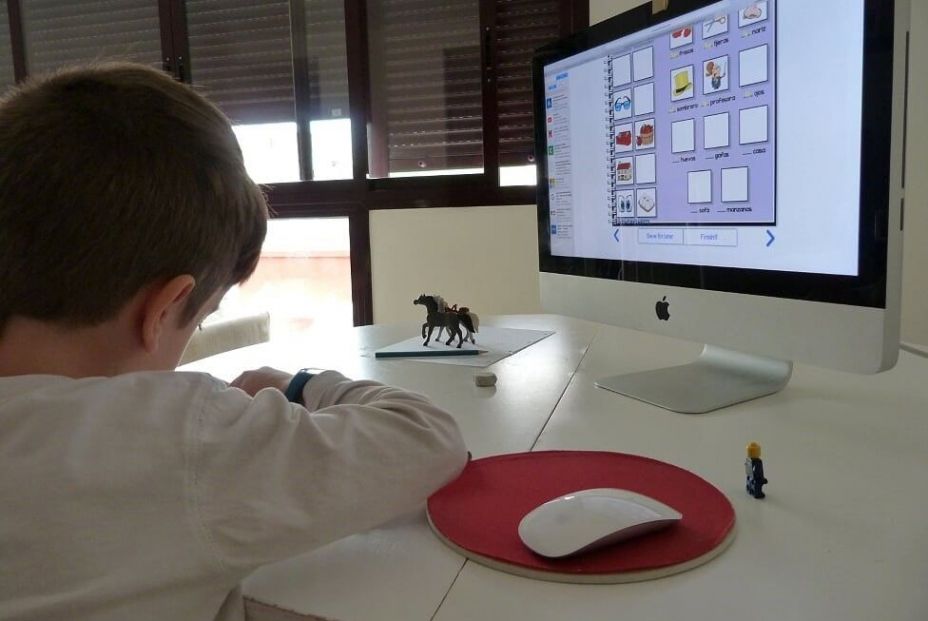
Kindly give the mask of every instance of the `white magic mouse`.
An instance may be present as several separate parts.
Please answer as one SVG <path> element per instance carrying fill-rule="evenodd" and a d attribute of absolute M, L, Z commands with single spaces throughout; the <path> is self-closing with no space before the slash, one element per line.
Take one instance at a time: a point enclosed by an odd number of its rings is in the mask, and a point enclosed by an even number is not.
<path fill-rule="evenodd" d="M 519 536 L 525 545 L 538 554 L 550 558 L 558 558 L 598 548 L 670 526 L 682 519 L 682 514 L 670 507 L 649 497 L 626 490 L 609 488 L 599 488 L 579 491 L 564 495 L 544 503 L 525 515 L 518 527 Z"/>

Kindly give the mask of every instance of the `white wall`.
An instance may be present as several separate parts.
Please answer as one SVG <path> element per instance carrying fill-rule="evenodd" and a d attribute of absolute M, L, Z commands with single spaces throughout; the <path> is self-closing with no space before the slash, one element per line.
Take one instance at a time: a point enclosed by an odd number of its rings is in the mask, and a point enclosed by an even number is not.
<path fill-rule="evenodd" d="M 594 24 L 604 20 L 617 14 L 628 10 L 642 4 L 644 0 L 590 0 L 590 23 Z"/>
<path fill-rule="evenodd" d="M 374 323 L 385 323 L 424 317 L 424 309 L 411 303 L 420 293 L 439 293 L 450 303 L 467 306 L 479 314 L 540 313 L 536 211 L 535 205 L 520 206 L 379 210 L 370 213 Z"/>
<path fill-rule="evenodd" d="M 374 321 L 380 323 L 419 317 L 421 310 L 411 304 L 413 298 L 424 291 L 440 293 L 451 301 L 469 305 L 478 313 L 530 313 L 539 311 L 537 272 L 537 244 L 534 206 L 374 211 L 371 216 L 371 231 Z M 928 117 L 918 104 L 928 100 L 928 0 L 912 0 L 912 19 L 910 89 L 908 164 L 903 314 L 903 339 L 928 345 Z M 640 0 L 590 0 L 590 23 L 596 23 L 640 4 Z"/>
<path fill-rule="evenodd" d="M 909 123 L 907 145 L 907 163 L 904 268 L 903 279 L 903 339 L 928 345 L 928 263 L 928 168 L 928 117 L 921 103 L 928 100 L 928 12 L 928 0 L 912 0 L 910 48 L 909 105 Z"/>

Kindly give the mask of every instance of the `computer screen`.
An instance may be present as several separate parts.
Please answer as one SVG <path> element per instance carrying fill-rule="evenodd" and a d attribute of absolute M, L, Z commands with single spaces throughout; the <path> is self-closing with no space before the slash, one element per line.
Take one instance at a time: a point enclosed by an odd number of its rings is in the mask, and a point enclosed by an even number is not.
<path fill-rule="evenodd" d="M 618 16 L 540 51 L 535 58 L 536 140 L 539 165 L 539 229 L 543 302 L 547 308 L 576 315 L 583 305 L 619 304 L 622 308 L 594 313 L 599 320 L 662 332 L 786 360 L 803 359 L 835 366 L 830 343 L 792 347 L 778 335 L 775 299 L 880 310 L 881 314 L 866 345 L 871 357 L 857 366 L 875 371 L 890 365 L 896 356 L 884 341 L 898 326 L 898 257 L 901 247 L 902 155 L 901 150 L 908 4 L 865 0 L 728 0 L 716 2 L 672 1 L 670 11 L 652 16 L 650 4 Z M 733 312 L 758 315 L 746 338 L 721 334 Z M 668 304 L 680 301 L 685 313 L 701 315 L 698 322 L 670 327 Z M 558 276 L 601 280 L 596 290 Z M 806 309 L 825 310 L 799 304 L 795 312 L 813 322 Z M 621 289 L 627 283 L 653 285 L 648 289 Z M 645 300 L 639 313 L 634 300 Z M 834 330 L 830 342 L 843 338 Z"/>

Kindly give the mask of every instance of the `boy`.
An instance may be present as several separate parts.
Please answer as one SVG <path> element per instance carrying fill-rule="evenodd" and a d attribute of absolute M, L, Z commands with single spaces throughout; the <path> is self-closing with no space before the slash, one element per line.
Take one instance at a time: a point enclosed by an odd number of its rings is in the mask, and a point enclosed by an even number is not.
<path fill-rule="evenodd" d="M 195 326 L 215 307 L 227 289 L 253 272 L 265 233 L 267 210 L 261 191 L 248 179 L 235 137 L 226 118 L 196 92 L 153 69 L 128 64 L 109 64 L 71 70 L 27 83 L 0 102 L 0 619 L 182 620 L 244 618 L 238 582 L 258 566 L 306 551 L 420 507 L 426 497 L 461 471 L 467 455 L 452 417 L 419 395 L 367 381 L 353 382 L 332 371 L 295 378 L 269 368 L 247 373 L 229 386 L 206 375 L 173 371 Z"/>

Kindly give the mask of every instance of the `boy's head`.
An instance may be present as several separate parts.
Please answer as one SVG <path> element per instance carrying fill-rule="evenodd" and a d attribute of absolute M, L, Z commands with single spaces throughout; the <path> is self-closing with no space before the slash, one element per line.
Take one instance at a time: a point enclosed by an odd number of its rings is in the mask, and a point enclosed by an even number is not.
<path fill-rule="evenodd" d="M 151 68 L 124 62 L 77 68 L 30 80 L 0 101 L 0 336 L 12 317 L 21 317 L 71 328 L 94 326 L 115 318 L 141 291 L 167 283 L 183 275 L 192 276 L 177 320 L 190 325 L 207 302 L 250 275 L 255 267 L 266 230 L 267 208 L 262 193 L 245 172 L 242 156 L 229 122 L 220 111 L 192 89 Z"/>

